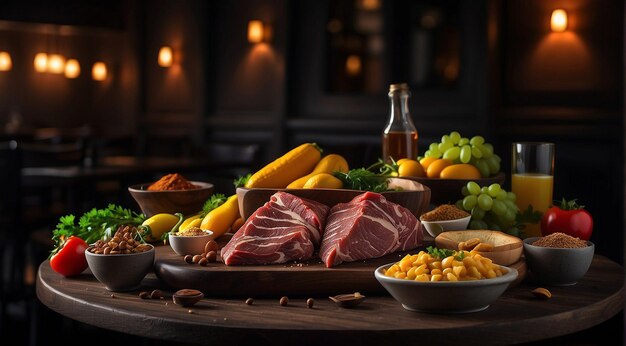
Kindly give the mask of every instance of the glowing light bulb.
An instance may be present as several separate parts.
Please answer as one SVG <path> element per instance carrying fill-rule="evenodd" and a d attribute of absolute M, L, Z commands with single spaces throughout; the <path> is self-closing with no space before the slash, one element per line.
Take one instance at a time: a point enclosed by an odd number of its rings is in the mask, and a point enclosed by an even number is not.
<path fill-rule="evenodd" d="M 48 61 L 48 56 L 47 54 L 42 52 L 37 54 L 36 55 L 34 59 L 34 67 L 36 71 L 42 73 L 47 71 Z"/>
<path fill-rule="evenodd" d="M 351 76 L 356 76 L 360 74 L 362 69 L 362 63 L 361 58 L 357 55 L 351 55 L 346 59 L 346 63 L 345 66 L 347 74 Z"/>
<path fill-rule="evenodd" d="M 259 20 L 251 20 L 248 24 L 248 41 L 251 43 L 259 43 L 263 41 L 264 35 L 263 23 Z"/>
<path fill-rule="evenodd" d="M 48 57 L 48 61 L 47 70 L 48 72 L 56 74 L 60 74 L 64 72 L 65 68 L 65 57 L 59 54 L 52 54 Z"/>
<path fill-rule="evenodd" d="M 97 81 L 102 81 L 106 80 L 107 76 L 107 68 L 105 63 L 103 62 L 95 62 L 92 67 L 92 78 Z"/>
<path fill-rule="evenodd" d="M 566 11 L 562 9 L 557 9 L 552 12 L 551 19 L 551 30 L 555 32 L 563 32 L 567 29 L 568 21 L 568 16 Z"/>
<path fill-rule="evenodd" d="M 0 55 L 0 71 L 7 71 L 11 70 L 12 66 L 12 62 L 11 57 L 9 53 L 1 50 Z"/>
<path fill-rule="evenodd" d="M 78 77 L 79 76 L 81 71 L 79 62 L 75 59 L 68 59 L 65 65 L 65 77 L 69 79 L 73 79 Z"/>
<path fill-rule="evenodd" d="M 158 55 L 158 62 L 159 66 L 164 67 L 168 67 L 172 66 L 173 62 L 173 55 L 172 48 L 168 46 L 164 46 L 160 48 Z"/>

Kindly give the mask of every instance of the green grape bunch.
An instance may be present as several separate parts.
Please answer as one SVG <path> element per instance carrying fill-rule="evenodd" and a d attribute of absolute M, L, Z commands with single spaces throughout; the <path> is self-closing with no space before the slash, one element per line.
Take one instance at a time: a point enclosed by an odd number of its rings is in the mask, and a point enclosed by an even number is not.
<path fill-rule="evenodd" d="M 430 144 L 428 150 L 424 152 L 424 157 L 433 158 L 437 159 L 442 158 L 452 161 L 453 164 L 464 163 L 474 165 L 480 172 L 482 178 L 493 176 L 500 172 L 500 168 L 501 158 L 494 153 L 494 149 L 492 144 L 485 142 L 484 136 L 476 136 L 469 138 L 463 137 L 456 130 L 447 135 L 443 135 L 440 142 L 435 142 Z"/>
<path fill-rule="evenodd" d="M 457 207 L 470 213 L 471 217 L 469 225 L 469 229 L 485 229 L 501 231 L 517 236 L 521 233 L 516 219 L 519 209 L 515 203 L 517 197 L 513 192 L 509 192 L 502 188 L 499 184 L 495 183 L 488 186 L 481 186 L 473 181 L 471 181 L 462 187 L 461 192 L 464 197 L 456 202 Z"/>

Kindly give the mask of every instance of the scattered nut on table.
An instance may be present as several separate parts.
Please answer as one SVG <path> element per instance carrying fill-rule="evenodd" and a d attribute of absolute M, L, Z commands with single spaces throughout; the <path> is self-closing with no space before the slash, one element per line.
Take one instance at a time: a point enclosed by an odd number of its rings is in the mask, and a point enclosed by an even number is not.
<path fill-rule="evenodd" d="M 552 297 L 552 296 L 551 292 L 548 289 L 540 287 L 531 291 L 534 296 L 541 299 L 548 299 Z"/>

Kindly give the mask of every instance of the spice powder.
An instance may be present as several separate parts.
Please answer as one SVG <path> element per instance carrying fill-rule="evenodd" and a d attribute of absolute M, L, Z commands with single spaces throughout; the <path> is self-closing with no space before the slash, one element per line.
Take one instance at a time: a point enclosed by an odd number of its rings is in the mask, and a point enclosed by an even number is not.
<path fill-rule="evenodd" d="M 583 248 L 588 246 L 587 242 L 576 237 L 576 238 L 561 232 L 556 232 L 544 237 L 542 237 L 532 243 L 535 246 L 555 248 Z"/>
<path fill-rule="evenodd" d="M 147 190 L 152 191 L 175 190 L 181 190 L 196 189 L 200 187 L 193 184 L 181 175 L 177 173 L 172 173 L 164 176 L 160 179 L 149 186 Z"/>

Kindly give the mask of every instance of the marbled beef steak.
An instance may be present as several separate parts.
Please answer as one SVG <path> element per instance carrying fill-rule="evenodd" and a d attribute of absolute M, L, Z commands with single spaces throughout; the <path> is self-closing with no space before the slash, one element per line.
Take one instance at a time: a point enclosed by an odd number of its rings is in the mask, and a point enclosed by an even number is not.
<path fill-rule="evenodd" d="M 328 216 L 320 250 L 320 257 L 327 267 L 332 267 L 341 263 L 380 257 L 401 250 L 409 250 L 421 245 L 423 239 L 419 220 L 407 209 L 397 204 L 388 201 L 380 193 L 366 192 L 357 196 L 348 203 L 341 203 L 332 207 Z"/>
<path fill-rule="evenodd" d="M 298 197 L 285 192 L 277 192 L 245 222 L 223 249 L 221 254 L 225 265 L 269 264 L 283 263 L 293 260 L 306 260 L 312 257 L 321 240 L 329 207 L 318 202 Z"/>

